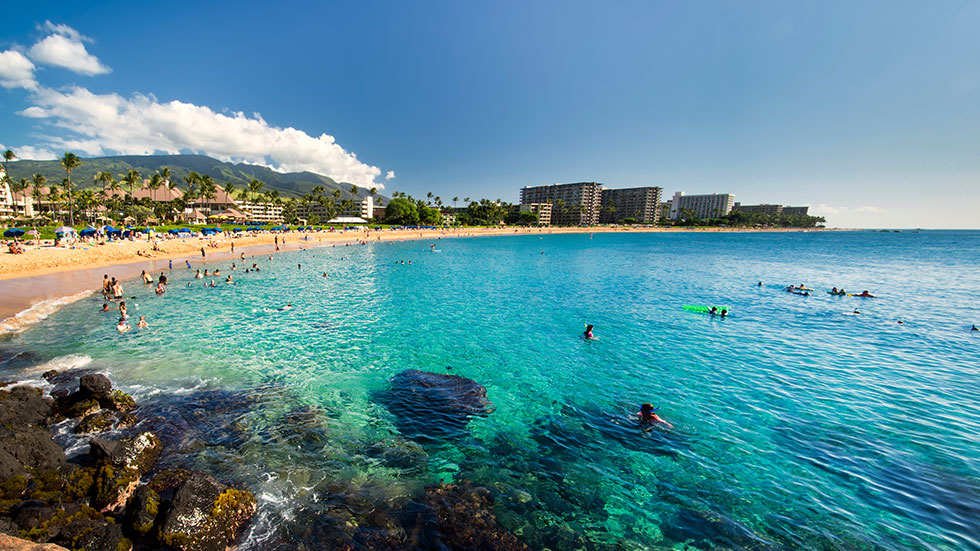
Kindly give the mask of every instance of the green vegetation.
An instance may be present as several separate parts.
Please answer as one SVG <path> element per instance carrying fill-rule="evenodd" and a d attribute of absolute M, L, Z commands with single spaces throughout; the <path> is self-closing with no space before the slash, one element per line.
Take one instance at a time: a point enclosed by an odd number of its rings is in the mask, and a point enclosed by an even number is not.
<path fill-rule="evenodd" d="M 739 227 L 770 227 L 793 228 L 813 228 L 826 222 L 825 217 L 803 215 L 751 213 L 735 210 L 728 215 L 707 219 L 698 218 L 692 209 L 681 209 L 681 215 L 675 226 L 716 226 Z"/>

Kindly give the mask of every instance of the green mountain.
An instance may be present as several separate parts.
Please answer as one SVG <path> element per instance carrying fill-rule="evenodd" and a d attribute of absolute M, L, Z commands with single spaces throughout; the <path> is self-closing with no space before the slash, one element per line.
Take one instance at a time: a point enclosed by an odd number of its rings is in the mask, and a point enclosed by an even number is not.
<path fill-rule="evenodd" d="M 334 190 L 341 190 L 342 198 L 352 198 L 351 184 L 339 183 L 328 177 L 310 172 L 280 173 L 265 167 L 240 163 L 236 164 L 224 162 L 202 155 L 151 155 L 147 156 L 126 155 L 89 158 L 84 158 L 82 166 L 72 172 L 72 181 L 80 189 L 96 187 L 95 173 L 106 170 L 119 180 L 131 170 L 137 170 L 144 178 L 148 178 L 157 171 L 167 166 L 181 189 L 186 189 L 183 178 L 191 171 L 209 175 L 220 188 L 230 181 L 240 190 L 253 178 L 266 184 L 262 191 L 278 190 L 283 197 L 298 197 L 310 192 L 316 186 L 324 187 L 326 196 L 331 196 Z M 58 160 L 43 161 L 27 160 L 16 160 L 9 163 L 10 177 L 16 181 L 25 178 L 31 179 L 34 174 L 43 174 L 49 183 L 60 183 L 67 175 Z M 369 195 L 369 189 L 360 189 L 355 199 L 359 200 Z"/>

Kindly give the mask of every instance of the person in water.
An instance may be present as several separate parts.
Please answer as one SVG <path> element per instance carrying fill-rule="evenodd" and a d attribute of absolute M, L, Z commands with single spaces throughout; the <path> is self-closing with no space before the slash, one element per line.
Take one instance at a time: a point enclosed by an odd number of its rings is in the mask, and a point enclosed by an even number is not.
<path fill-rule="evenodd" d="M 146 317 L 141 315 L 137 325 L 139 328 L 144 329 L 149 327 L 147 322 L 146 322 L 145 318 Z"/>
<path fill-rule="evenodd" d="M 109 311 L 108 303 L 104 303 L 103 305 L 102 312 L 106 312 Z"/>
<path fill-rule="evenodd" d="M 124 318 L 120 318 L 116 327 L 117 331 L 120 333 L 124 333 L 130 330 L 131 328 L 126 322 Z"/>
<path fill-rule="evenodd" d="M 980 331 L 980 327 L 979 329 L 975 324 L 971 326 L 971 331 Z"/>
<path fill-rule="evenodd" d="M 722 309 L 720 312 L 720 316 L 724 318 L 725 317 L 727 316 L 728 310 L 726 309 Z"/>
<path fill-rule="evenodd" d="M 709 312 L 712 315 L 714 315 L 718 313 L 718 308 L 713 306 L 712 306 Z"/>
<path fill-rule="evenodd" d="M 593 334 L 593 325 L 589 324 L 587 324 L 585 331 L 583 334 L 583 338 L 587 340 L 594 340 L 595 338 Z"/>
<path fill-rule="evenodd" d="M 871 294 L 870 294 L 868 290 L 864 290 L 862 293 L 855 295 L 854 296 L 866 298 L 875 298 L 875 296 Z"/>
<path fill-rule="evenodd" d="M 673 428 L 673 425 L 659 417 L 655 412 L 660 408 L 655 408 L 649 403 L 643 403 L 638 413 L 641 423 L 651 425 L 662 424 L 667 428 Z"/>

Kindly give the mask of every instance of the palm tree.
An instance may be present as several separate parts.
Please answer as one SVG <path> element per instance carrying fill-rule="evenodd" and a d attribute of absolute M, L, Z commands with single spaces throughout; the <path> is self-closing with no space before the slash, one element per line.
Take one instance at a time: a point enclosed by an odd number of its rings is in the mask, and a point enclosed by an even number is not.
<path fill-rule="evenodd" d="M 71 172 L 83 164 L 81 160 L 77 156 L 67 151 L 61 159 L 61 164 L 66 171 L 68 181 L 67 185 L 69 209 L 70 225 L 74 225 L 73 219 L 71 189 Z"/>
<path fill-rule="evenodd" d="M 248 185 L 248 189 L 252 196 L 252 201 L 256 202 L 255 196 L 261 191 L 264 186 L 264 183 L 254 178 L 249 181 Z"/>
<path fill-rule="evenodd" d="M 354 197 L 355 199 L 359 192 L 359 189 L 357 185 L 352 185 L 351 188 L 351 193 Z"/>
<path fill-rule="evenodd" d="M 459 196 L 454 196 L 452 200 L 454 205 L 454 209 L 455 209 L 459 198 L 457 197 Z"/>
<path fill-rule="evenodd" d="M 123 183 L 130 185 L 130 203 L 132 204 L 134 201 L 134 194 L 135 186 L 137 182 L 142 186 L 142 179 L 138 170 L 132 169 L 127 174 L 123 179 Z"/>
<path fill-rule="evenodd" d="M 200 182 L 201 178 L 200 174 L 195 171 L 191 171 L 183 178 L 188 187 L 189 192 L 193 191 L 194 185 Z"/>
<path fill-rule="evenodd" d="M 212 214 L 210 205 L 207 201 L 216 197 L 216 185 L 211 177 L 206 174 L 202 176 L 200 188 L 202 198 L 205 199 L 209 215 Z"/>
<path fill-rule="evenodd" d="M 162 175 L 156 172 L 151 178 L 149 182 L 147 187 L 151 192 L 151 197 L 155 204 L 155 191 L 164 185 L 164 179 Z"/>
<path fill-rule="evenodd" d="M 37 207 L 38 215 L 40 215 L 41 209 L 41 189 L 44 185 L 46 181 L 46 177 L 42 174 L 33 174 L 33 195 L 37 202 Z"/>
<path fill-rule="evenodd" d="M 236 190 L 236 186 L 232 182 L 228 181 L 225 185 L 222 190 L 226 193 L 230 200 L 234 200 L 233 195 Z"/>
<path fill-rule="evenodd" d="M 335 201 L 339 199 L 341 197 L 342 193 L 339 189 L 335 189 L 332 194 L 335 200 Z"/>
<path fill-rule="evenodd" d="M 11 190 L 12 200 L 18 192 L 23 192 L 30 187 L 30 181 L 26 178 L 21 178 L 19 183 L 11 183 Z M 22 212 L 26 212 L 26 194 L 23 194 L 22 198 L 25 202 Z M 14 201 L 13 210 L 16 214 L 16 201 Z"/>
<path fill-rule="evenodd" d="M 10 160 L 17 158 L 13 151 L 8 149 L 3 153 L 4 163 L 4 170 L 9 176 L 8 168 L 8 164 Z"/>

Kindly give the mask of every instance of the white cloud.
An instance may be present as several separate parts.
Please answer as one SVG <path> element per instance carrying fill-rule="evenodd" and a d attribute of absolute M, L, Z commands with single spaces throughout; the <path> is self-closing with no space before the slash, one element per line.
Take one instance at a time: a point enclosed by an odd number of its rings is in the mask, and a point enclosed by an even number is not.
<path fill-rule="evenodd" d="M 15 50 L 0 51 L 0 85 L 6 88 L 14 88 L 19 87 L 32 89 L 36 88 L 37 83 L 34 77 L 34 72 L 35 66 L 29 59 L 20 52 Z"/>
<path fill-rule="evenodd" d="M 395 178 L 395 172 L 392 170 L 390 170 L 386 173 L 385 178 L 387 180 L 391 180 Z"/>
<path fill-rule="evenodd" d="M 836 207 L 824 204 L 821 204 L 810 209 L 810 214 L 814 216 L 822 216 L 848 214 L 886 214 L 886 211 L 880 208 L 872 206 L 848 207 Z"/>
<path fill-rule="evenodd" d="M 82 35 L 77 31 L 71 27 L 65 24 L 55 24 L 48 20 L 47 19 L 43 25 L 38 25 L 37 28 L 42 31 L 52 34 L 59 34 L 67 37 L 75 41 L 92 41 L 91 39 Z"/>
<path fill-rule="evenodd" d="M 45 138 L 47 142 L 38 146 L 38 150 L 69 150 L 84 155 L 176 153 L 191 152 L 204 154 L 229 162 L 242 162 L 265 166 L 281 172 L 309 171 L 363 187 L 385 187 L 373 181 L 381 175 L 381 169 L 359 161 L 354 153 L 345 150 L 327 133 L 315 138 L 295 128 L 281 128 L 270 125 L 257 114 L 249 117 L 240 112 L 217 113 L 208 107 L 175 101 L 160 103 L 155 97 L 136 94 L 129 98 L 114 94 L 95 94 L 82 87 L 59 91 L 41 87 L 33 95 L 34 105 L 19 112 L 23 116 L 43 120 L 69 133 Z"/>
<path fill-rule="evenodd" d="M 53 160 L 59 157 L 54 151 L 44 148 L 40 148 L 32 146 L 21 146 L 10 149 L 16 154 L 18 159 L 23 160 Z M 1 146 L 0 146 L 0 149 L 7 149 Z"/>
<path fill-rule="evenodd" d="M 30 57 L 37 63 L 62 67 L 78 73 L 91 76 L 108 73 L 110 69 L 99 61 L 97 57 L 87 52 L 82 40 L 89 40 L 70 27 L 63 25 L 55 25 L 48 21 L 42 29 L 53 33 L 33 45 L 29 52 Z"/>

